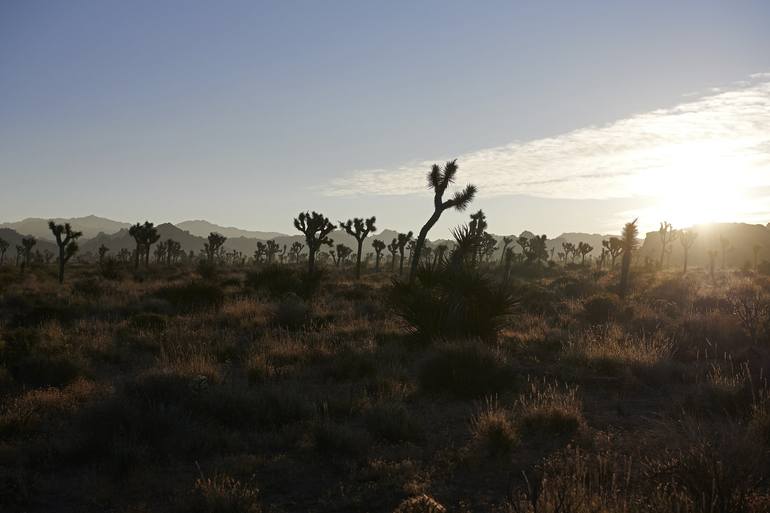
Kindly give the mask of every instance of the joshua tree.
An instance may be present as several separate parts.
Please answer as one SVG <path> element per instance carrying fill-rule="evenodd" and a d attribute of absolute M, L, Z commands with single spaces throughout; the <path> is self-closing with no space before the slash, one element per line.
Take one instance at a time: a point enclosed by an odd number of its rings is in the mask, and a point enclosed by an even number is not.
<path fill-rule="evenodd" d="M 263 256 L 267 255 L 267 244 L 261 241 L 257 241 L 256 245 L 256 249 L 254 253 L 254 256 L 256 263 L 260 263 Z"/>
<path fill-rule="evenodd" d="M 406 246 L 413 237 L 413 232 L 411 231 L 405 234 L 399 233 L 396 240 L 397 244 L 398 251 L 400 256 L 400 260 L 399 275 L 403 274 L 404 255 L 404 251 Z"/>
<path fill-rule="evenodd" d="M 730 241 L 726 238 L 720 235 L 719 240 L 721 248 L 721 257 L 722 255 L 721 269 L 725 270 L 726 264 L 726 252 L 730 250 Z"/>
<path fill-rule="evenodd" d="M 282 266 L 284 264 L 287 252 L 287 246 L 285 243 L 282 248 L 282 251 L 278 253 L 279 258 L 279 262 Z"/>
<path fill-rule="evenodd" d="M 266 243 L 266 255 L 268 264 L 272 264 L 274 260 L 276 254 L 280 253 L 280 245 L 273 240 L 268 240 Z"/>
<path fill-rule="evenodd" d="M 624 298 L 628 290 L 630 275 L 630 268 L 633 251 L 637 248 L 638 243 L 637 236 L 638 234 L 637 219 L 628 223 L 624 227 L 621 236 L 621 251 L 622 255 L 620 285 L 620 296 Z"/>
<path fill-rule="evenodd" d="M 526 259 L 527 262 L 538 262 L 547 260 L 548 256 L 547 245 L 546 246 L 547 239 L 546 235 L 530 237 L 521 236 L 516 239 L 516 243 L 522 248 L 522 253 Z M 568 244 L 574 248 L 574 245 Z"/>
<path fill-rule="evenodd" d="M 379 273 L 380 267 L 380 263 L 382 255 L 383 250 L 385 249 L 386 245 L 382 240 L 376 239 L 372 241 L 372 246 L 374 250 L 376 255 L 375 264 L 375 271 Z"/>
<path fill-rule="evenodd" d="M 563 242 L 562 245 L 565 262 L 569 259 L 574 262 L 574 259 L 577 253 L 577 249 L 573 243 L 567 242 Z M 517 241 L 521 246 L 521 239 L 528 240 L 524 237 L 520 237 Z"/>
<path fill-rule="evenodd" d="M 395 237 L 387 247 L 388 250 L 391 254 L 391 272 L 394 272 L 395 268 L 395 260 L 396 254 L 398 250 L 398 241 Z"/>
<path fill-rule="evenodd" d="M 458 170 L 456 159 L 446 163 L 443 170 L 435 163 L 428 175 L 428 187 L 434 190 L 434 212 L 419 232 L 416 242 L 410 270 L 410 283 L 414 280 L 420 255 L 429 231 L 436 223 L 444 211 L 451 208 L 462 211 L 470 204 L 475 196 L 477 189 L 474 185 L 467 185 L 463 191 L 456 192 L 451 199 L 443 200 L 443 196 L 448 186 L 453 183 Z"/>
<path fill-rule="evenodd" d="M 156 265 L 161 263 L 165 261 L 166 256 L 167 252 L 167 247 L 165 242 L 159 242 L 156 246 L 154 253 Z"/>
<path fill-rule="evenodd" d="M 99 266 L 103 265 L 104 261 L 106 255 L 109 250 L 104 244 L 101 244 L 98 249 L 99 261 Z"/>
<path fill-rule="evenodd" d="M 315 260 L 316 254 L 322 245 L 331 246 L 332 240 L 327 236 L 335 229 L 335 225 L 330 222 L 329 219 L 316 212 L 311 213 L 301 213 L 294 220 L 294 226 L 304 234 L 309 253 L 308 256 L 308 272 L 312 274 L 315 270 Z"/>
<path fill-rule="evenodd" d="M 83 233 L 78 231 L 73 231 L 69 223 L 63 225 L 54 223 L 54 221 L 49 221 L 48 225 L 55 238 L 59 253 L 58 259 L 59 269 L 59 282 L 63 284 L 64 278 L 64 266 L 78 250 L 77 240 Z"/>
<path fill-rule="evenodd" d="M 343 244 L 337 244 L 335 250 L 330 251 L 336 267 L 339 267 L 341 263 L 347 259 L 351 254 L 353 250 Z"/>
<path fill-rule="evenodd" d="M 436 266 L 444 261 L 444 256 L 448 248 L 445 244 L 439 244 L 435 249 L 434 266 Z"/>
<path fill-rule="evenodd" d="M 715 272 L 714 274 L 716 257 L 718 256 L 718 251 L 716 250 L 710 250 L 708 251 L 709 263 L 709 270 L 710 276 L 713 282 L 715 279 Z"/>
<path fill-rule="evenodd" d="M 503 244 L 503 245 L 501 253 L 500 265 L 502 266 L 506 258 L 506 249 L 507 251 L 509 245 L 515 241 L 514 237 L 508 237 L 504 236 L 502 240 Z"/>
<path fill-rule="evenodd" d="M 0 266 L 3 265 L 4 260 L 6 252 L 9 246 L 9 243 L 5 240 L 1 238 L 0 239 Z"/>
<path fill-rule="evenodd" d="M 160 237 L 154 224 L 147 221 L 143 224 L 137 223 L 129 228 L 129 233 L 134 239 L 136 243 L 136 250 L 134 255 L 135 263 L 135 268 L 138 268 L 139 261 L 144 255 L 145 265 L 149 266 L 149 260 L 150 248 L 152 244 L 158 241 Z"/>
<path fill-rule="evenodd" d="M 610 256 L 611 262 L 610 260 L 611 270 L 614 270 L 615 266 L 616 258 L 622 253 L 623 249 L 623 242 L 620 238 L 616 237 L 611 237 L 610 239 L 602 241 L 602 245 L 607 251 Z"/>
<path fill-rule="evenodd" d="M 591 252 L 594 248 L 590 244 L 580 241 L 577 247 L 577 251 L 581 256 L 581 265 L 585 265 L 585 259 L 587 254 Z"/>
<path fill-rule="evenodd" d="M 356 279 L 360 279 L 361 262 L 363 243 L 368 234 L 376 230 L 375 223 L 377 219 L 373 216 L 366 219 L 354 218 L 345 222 L 340 222 L 340 228 L 356 239 L 357 243 L 356 270 Z"/>
<path fill-rule="evenodd" d="M 488 263 L 489 260 L 496 251 L 498 247 L 497 241 L 495 237 L 489 233 L 485 233 L 481 242 L 480 253 Z"/>
<path fill-rule="evenodd" d="M 16 258 L 15 263 L 16 267 L 18 267 L 22 264 L 23 260 L 24 252 L 24 246 L 20 245 L 15 245 L 16 251 Z"/>
<path fill-rule="evenodd" d="M 227 239 L 227 237 L 215 232 L 210 232 L 207 238 L 207 242 L 204 245 L 204 249 L 207 259 L 210 264 L 215 264 L 215 259 L 220 250 Z"/>
<path fill-rule="evenodd" d="M 753 251 L 754 270 L 756 271 L 758 268 L 758 262 L 759 254 L 761 251 L 763 247 L 760 245 L 754 245 L 752 249 Z"/>
<path fill-rule="evenodd" d="M 302 251 L 304 248 L 304 244 L 303 244 L 299 242 L 293 242 L 291 246 L 289 251 L 292 256 L 293 256 L 295 264 L 299 262 L 299 256 Z"/>
<path fill-rule="evenodd" d="M 659 267 L 663 269 L 664 262 L 664 258 L 671 243 L 678 238 L 680 232 L 674 230 L 671 223 L 665 221 L 660 223 L 660 227 L 658 231 L 661 244 L 661 251 L 659 263 Z"/>
<path fill-rule="evenodd" d="M 25 267 L 29 267 L 31 259 L 31 255 L 32 249 L 36 243 L 36 239 L 33 237 L 26 237 L 21 240 L 23 248 L 24 256 L 24 263 Z"/>
<path fill-rule="evenodd" d="M 51 260 L 52 260 L 54 255 L 50 250 L 46 249 L 45 248 L 43 255 L 43 259 L 44 257 L 45 264 L 50 264 Z"/>
<path fill-rule="evenodd" d="M 687 272 L 688 259 L 690 247 L 691 249 L 694 244 L 696 239 L 697 239 L 698 233 L 690 229 L 691 230 L 681 230 L 680 232 L 679 239 L 684 251 L 683 273 Z"/>
<path fill-rule="evenodd" d="M 167 259 L 166 261 L 167 265 L 170 265 L 176 261 L 180 256 L 184 256 L 184 253 L 181 249 L 181 243 L 169 238 L 165 241 L 167 254 L 166 255 Z"/>

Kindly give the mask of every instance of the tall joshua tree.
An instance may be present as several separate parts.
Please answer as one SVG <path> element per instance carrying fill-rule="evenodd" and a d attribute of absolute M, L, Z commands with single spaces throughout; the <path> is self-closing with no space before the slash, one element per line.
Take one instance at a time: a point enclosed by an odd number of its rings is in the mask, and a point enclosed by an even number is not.
<path fill-rule="evenodd" d="M 21 240 L 24 251 L 24 261 L 25 267 L 29 267 L 31 261 L 32 249 L 36 243 L 36 239 L 33 237 L 26 237 Z"/>
<path fill-rule="evenodd" d="M 577 247 L 577 251 L 581 256 L 581 265 L 585 265 L 585 258 L 594 248 L 590 244 L 580 241 Z"/>
<path fill-rule="evenodd" d="M 730 241 L 726 238 L 721 235 L 719 237 L 719 241 L 721 249 L 721 267 L 724 271 L 726 264 L 726 254 L 730 247 Z"/>
<path fill-rule="evenodd" d="M 614 271 L 616 259 L 623 251 L 623 242 L 620 238 L 616 237 L 611 237 L 610 239 L 602 241 L 602 245 L 607 251 L 610 256 L 610 270 Z"/>
<path fill-rule="evenodd" d="M 391 255 L 391 274 L 395 269 L 395 264 L 396 254 L 398 251 L 398 241 L 395 237 L 390 244 L 388 244 L 387 248 Z"/>
<path fill-rule="evenodd" d="M 147 221 L 143 224 L 137 223 L 129 228 L 129 234 L 134 238 L 136 245 L 136 251 L 134 256 L 135 260 L 135 268 L 138 268 L 140 259 L 144 258 L 145 266 L 149 266 L 149 258 L 151 245 L 158 241 L 160 236 L 154 224 Z"/>
<path fill-rule="evenodd" d="M 109 248 L 107 247 L 103 244 L 101 244 L 98 249 L 99 261 L 99 266 L 103 265 L 106 254 L 109 252 Z"/>
<path fill-rule="evenodd" d="M 407 234 L 399 233 L 396 240 L 397 242 L 397 246 L 400 258 L 399 273 L 401 276 L 403 273 L 404 256 L 404 252 L 406 245 L 411 241 L 413 234 L 411 230 Z"/>
<path fill-rule="evenodd" d="M 299 262 L 299 256 L 303 250 L 305 245 L 297 241 L 296 241 L 292 243 L 292 244 L 289 251 L 292 256 L 293 256 L 295 264 Z"/>
<path fill-rule="evenodd" d="M 0 266 L 3 265 L 5 255 L 9 246 L 9 243 L 5 240 L 1 238 L 0 239 Z"/>
<path fill-rule="evenodd" d="M 214 264 L 215 258 L 216 256 L 227 239 L 225 236 L 216 232 L 210 232 L 207 238 L 207 242 L 204 245 L 204 250 L 206 254 L 207 259 L 210 264 Z"/>
<path fill-rule="evenodd" d="M 683 269 L 683 273 L 687 272 L 688 261 L 689 251 L 692 247 L 697 239 L 698 233 L 692 230 L 680 230 L 679 240 L 683 248 L 684 254 Z"/>
<path fill-rule="evenodd" d="M 272 264 L 274 260 L 276 255 L 280 252 L 280 245 L 273 240 L 268 240 L 266 243 L 266 255 L 268 264 Z"/>
<path fill-rule="evenodd" d="M 509 245 L 513 243 L 515 239 L 513 238 L 515 237 L 508 237 L 504 236 L 502 240 L 503 244 L 501 255 L 500 264 L 502 266 L 505 260 L 506 256 L 506 251 Z"/>
<path fill-rule="evenodd" d="M 331 250 L 330 252 L 336 267 L 338 267 L 351 255 L 353 250 L 343 244 L 336 244 L 335 250 Z"/>
<path fill-rule="evenodd" d="M 315 262 L 316 254 L 322 245 L 332 246 L 332 241 L 328 236 L 335 229 L 335 225 L 330 222 L 328 218 L 319 213 L 315 212 L 310 213 L 306 212 L 300 214 L 294 220 L 294 224 L 295 228 L 304 234 L 308 250 L 308 271 L 311 275 L 315 270 Z"/>
<path fill-rule="evenodd" d="M 658 232 L 661 244 L 661 250 L 659 262 L 659 266 L 662 270 L 664 263 L 664 259 L 666 254 L 669 249 L 670 244 L 678 238 L 680 232 L 674 230 L 671 223 L 664 221 L 660 223 L 660 226 Z"/>
<path fill-rule="evenodd" d="M 375 271 L 379 273 L 380 267 L 380 263 L 382 255 L 383 250 L 385 249 L 386 245 L 382 240 L 376 239 L 372 241 L 372 246 L 374 250 L 376 255 L 375 262 Z"/>
<path fill-rule="evenodd" d="M 450 199 L 444 200 L 443 197 L 449 185 L 454 182 L 458 169 L 456 159 L 446 163 L 443 170 L 435 163 L 427 175 L 428 187 L 434 191 L 434 211 L 420 231 L 416 240 L 410 271 L 410 282 L 414 280 L 421 252 L 430 229 L 435 225 L 444 211 L 451 208 L 462 211 L 471 203 L 477 192 L 476 186 L 469 184 L 461 191 L 457 191 Z"/>
<path fill-rule="evenodd" d="M 24 246 L 20 245 L 15 245 L 16 251 L 16 256 L 15 263 L 16 267 L 19 267 L 23 262 L 24 250 Z"/>
<path fill-rule="evenodd" d="M 373 216 L 366 219 L 356 218 L 350 219 L 345 222 L 340 222 L 340 228 L 356 239 L 357 243 L 356 270 L 356 279 L 360 279 L 361 262 L 363 243 L 369 233 L 376 231 L 375 223 L 377 219 Z"/>
<path fill-rule="evenodd" d="M 58 249 L 58 259 L 59 271 L 58 276 L 60 284 L 64 282 L 64 269 L 65 265 L 78 250 L 77 239 L 82 236 L 82 232 L 72 230 L 69 222 L 63 225 L 54 223 L 54 221 L 49 221 L 48 226 L 54 236 Z"/>
<path fill-rule="evenodd" d="M 621 265 L 620 290 L 620 296 L 624 298 L 628 290 L 630 279 L 630 270 L 632 255 L 633 251 L 637 248 L 638 242 L 637 238 L 638 234 L 637 219 L 634 219 L 634 221 L 627 223 L 624 227 L 620 238 L 622 258 Z"/>
<path fill-rule="evenodd" d="M 267 255 L 267 244 L 261 241 L 257 241 L 256 245 L 256 249 L 254 253 L 254 256 L 256 263 L 261 263 L 262 257 Z"/>

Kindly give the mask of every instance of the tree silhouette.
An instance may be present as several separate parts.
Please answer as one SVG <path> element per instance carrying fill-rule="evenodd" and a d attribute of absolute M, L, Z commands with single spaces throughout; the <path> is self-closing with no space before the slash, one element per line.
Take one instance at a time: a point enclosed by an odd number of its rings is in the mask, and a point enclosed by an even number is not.
<path fill-rule="evenodd" d="M 299 263 L 299 257 L 305 245 L 300 242 L 296 241 L 292 243 L 289 252 L 293 257 L 295 263 Z"/>
<path fill-rule="evenodd" d="M 103 244 L 101 244 L 98 249 L 99 261 L 99 266 L 103 265 L 106 254 L 109 252 L 109 248 L 107 247 Z"/>
<path fill-rule="evenodd" d="M 393 273 L 395 269 L 395 262 L 396 254 L 398 251 L 398 241 L 395 237 L 390 244 L 386 247 L 391 254 L 391 273 Z"/>
<path fill-rule="evenodd" d="M 262 257 L 267 255 L 267 244 L 261 241 L 256 241 L 256 248 L 254 254 L 254 256 L 256 263 L 261 263 Z"/>
<path fill-rule="evenodd" d="M 416 240 L 413 258 L 410 269 L 410 283 L 415 279 L 419 258 L 429 232 L 439 219 L 443 212 L 448 209 L 453 208 L 459 211 L 466 209 L 476 195 L 477 189 L 474 185 L 467 185 L 463 191 L 456 192 L 451 199 L 443 200 L 443 196 L 448 186 L 454 182 L 458 169 L 456 159 L 446 163 L 443 170 L 435 163 L 427 175 L 428 187 L 434 191 L 434 212 L 421 229 Z"/>
<path fill-rule="evenodd" d="M 621 266 L 621 272 L 619 292 L 621 297 L 625 297 L 630 281 L 630 268 L 633 251 L 637 248 L 638 242 L 637 238 L 638 234 L 637 219 L 634 219 L 634 221 L 627 223 L 624 227 L 620 238 L 622 259 Z"/>
<path fill-rule="evenodd" d="M 58 254 L 59 274 L 58 272 L 59 283 L 63 283 L 64 279 L 64 269 L 65 265 L 78 250 L 77 239 L 82 236 L 82 232 L 72 230 L 69 222 L 63 225 L 54 223 L 54 221 L 49 221 L 48 226 L 54 236 L 58 248 L 59 256 Z"/>
<path fill-rule="evenodd" d="M 676 240 L 680 233 L 674 230 L 671 223 L 664 221 L 659 224 L 661 225 L 658 231 L 661 244 L 661 251 L 659 263 L 659 266 L 662 270 L 664 263 L 664 258 L 671 243 Z"/>
<path fill-rule="evenodd" d="M 623 242 L 620 238 L 616 237 L 611 237 L 610 239 L 602 241 L 602 244 L 609 254 L 611 259 L 611 271 L 612 269 L 614 272 L 616 259 L 622 252 L 623 250 Z"/>
<path fill-rule="evenodd" d="M 17 245 L 15 246 L 16 252 L 16 258 L 15 263 L 16 267 L 18 267 L 22 264 L 23 260 L 24 252 L 24 247 L 21 245 Z"/>
<path fill-rule="evenodd" d="M 327 236 L 335 229 L 335 225 L 330 222 L 329 219 L 316 212 L 308 213 L 301 213 L 294 220 L 294 226 L 304 234 L 309 253 L 308 256 L 308 272 L 312 274 L 315 270 L 315 260 L 316 254 L 322 245 L 326 245 L 331 246 L 332 240 Z"/>
<path fill-rule="evenodd" d="M 287 252 L 287 244 L 284 244 L 280 253 L 278 253 L 279 258 L 279 262 L 282 266 L 284 264 Z"/>
<path fill-rule="evenodd" d="M 207 238 L 207 241 L 204 245 L 204 251 L 206 255 L 207 261 L 211 264 L 215 264 L 215 258 L 223 245 L 228 238 L 216 232 L 210 232 Z"/>
<path fill-rule="evenodd" d="M 36 243 L 36 239 L 33 237 L 26 237 L 21 239 L 24 255 L 24 267 L 29 267 L 31 260 L 31 255 L 32 249 Z"/>
<path fill-rule="evenodd" d="M 722 260 L 721 265 L 721 269 L 725 270 L 726 264 L 726 253 L 730 248 L 730 241 L 726 238 L 721 235 L 719 237 L 719 241 L 721 249 Z"/>
<path fill-rule="evenodd" d="M 356 270 L 356 279 L 360 279 L 361 262 L 363 243 L 369 233 L 376 231 L 375 223 L 377 219 L 373 216 L 367 219 L 357 218 L 350 219 L 345 222 L 340 222 L 340 228 L 356 239 L 357 243 Z"/>
<path fill-rule="evenodd" d="M 9 243 L 5 240 L 1 238 L 0 239 L 0 266 L 3 265 L 5 255 L 9 246 Z"/>
<path fill-rule="evenodd" d="M 408 233 L 398 233 L 396 241 L 398 250 L 400 257 L 399 275 L 403 275 L 404 254 L 405 246 L 409 243 L 413 236 L 413 232 L 409 231 Z"/>
<path fill-rule="evenodd" d="M 331 250 L 330 253 L 334 261 L 336 267 L 339 267 L 341 263 L 345 261 L 351 254 L 353 250 L 343 244 L 337 244 L 335 250 Z"/>
<path fill-rule="evenodd" d="M 447 250 L 448 250 L 448 246 L 444 244 L 439 244 L 435 249 L 434 263 L 434 267 L 438 266 L 444 262 L 444 256 Z"/>
<path fill-rule="evenodd" d="M 679 240 L 684 250 L 683 273 L 687 272 L 688 261 L 689 251 L 692 247 L 697 239 L 698 233 L 692 230 L 680 230 Z"/>
<path fill-rule="evenodd" d="M 581 265 L 585 265 L 585 261 L 586 255 L 590 253 L 595 248 L 589 244 L 582 241 L 578 243 L 577 249 L 577 253 L 581 255 Z"/>
<path fill-rule="evenodd" d="M 167 252 L 167 246 L 165 242 L 160 242 L 156 245 L 154 253 L 156 266 L 157 265 L 165 261 Z"/>
<path fill-rule="evenodd" d="M 267 263 L 272 264 L 275 258 L 275 255 L 279 253 L 281 249 L 279 244 L 273 240 L 268 240 L 266 243 L 266 255 Z"/>
<path fill-rule="evenodd" d="M 176 262 L 177 259 L 184 256 L 184 253 L 181 249 L 181 243 L 170 238 L 165 241 L 166 249 L 166 264 L 170 265 Z"/>
<path fill-rule="evenodd" d="M 504 265 L 503 264 L 506 258 L 506 252 L 508 248 L 509 245 L 514 242 L 514 237 L 508 237 L 504 236 L 502 240 L 503 244 L 503 245 L 501 253 L 500 265 Z"/>
<path fill-rule="evenodd" d="M 134 255 L 135 261 L 135 268 L 138 268 L 139 261 L 143 256 L 145 261 L 145 266 L 149 266 L 149 257 L 151 245 L 158 241 L 160 237 L 154 224 L 147 221 L 143 224 L 137 223 L 129 228 L 129 234 L 134 238 L 136 245 L 136 250 Z"/>
<path fill-rule="evenodd" d="M 577 248 L 573 243 L 567 242 L 562 243 L 563 252 L 565 257 L 565 261 L 569 258 L 573 263 L 575 257 L 577 253 Z M 517 241 L 518 244 L 522 246 L 521 239 L 527 240 L 525 237 L 520 237 Z M 521 247 L 524 248 L 524 246 Z"/>
<path fill-rule="evenodd" d="M 375 272 L 379 272 L 380 268 L 380 264 L 383 250 L 385 249 L 386 245 L 382 240 L 376 239 L 372 241 L 372 246 L 374 250 L 376 255 L 375 262 Z"/>

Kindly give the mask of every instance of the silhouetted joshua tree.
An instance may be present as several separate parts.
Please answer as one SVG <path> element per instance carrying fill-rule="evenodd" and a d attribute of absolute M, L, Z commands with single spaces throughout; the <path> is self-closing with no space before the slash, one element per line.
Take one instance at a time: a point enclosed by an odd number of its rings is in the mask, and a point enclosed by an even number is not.
<path fill-rule="evenodd" d="M 257 264 L 262 262 L 262 257 L 267 255 L 267 244 L 261 241 L 256 241 L 256 248 L 254 254 L 254 258 Z"/>
<path fill-rule="evenodd" d="M 638 243 L 638 228 L 636 223 L 638 219 L 634 219 L 634 221 L 627 223 L 624 227 L 620 238 L 622 259 L 621 264 L 621 272 L 619 292 L 620 296 L 624 298 L 627 293 L 630 282 L 630 269 L 633 252 L 637 247 Z"/>
<path fill-rule="evenodd" d="M 356 268 L 356 279 L 360 279 L 361 262 L 363 243 L 368 234 L 376 230 L 375 223 L 377 219 L 373 216 L 366 219 L 356 218 L 350 219 L 345 222 L 340 222 L 340 228 L 356 239 L 357 243 Z"/>
<path fill-rule="evenodd" d="M 181 250 L 181 243 L 170 238 L 165 241 L 167 254 L 166 256 L 167 260 L 166 261 L 167 265 L 170 265 L 176 262 L 180 257 L 184 257 L 185 253 Z"/>
<path fill-rule="evenodd" d="M 410 283 L 415 279 L 419 258 L 429 232 L 439 219 L 444 211 L 451 208 L 462 211 L 471 203 L 477 192 L 476 186 L 468 184 L 463 191 L 455 192 L 451 199 L 443 200 L 443 196 L 450 184 L 454 182 L 458 169 L 456 159 L 446 163 L 443 170 L 436 164 L 433 165 L 427 177 L 428 181 L 428 187 L 434 190 L 434 212 L 419 232 L 416 242 L 410 270 Z"/>
<path fill-rule="evenodd" d="M 21 240 L 24 251 L 24 266 L 29 267 L 31 260 L 32 249 L 36 243 L 36 239 L 33 237 L 26 237 Z"/>
<path fill-rule="evenodd" d="M 719 237 L 719 241 L 721 248 L 722 261 L 721 262 L 721 269 L 725 270 L 726 264 L 726 254 L 730 247 L 730 241 L 726 238 L 721 235 Z"/>
<path fill-rule="evenodd" d="M 332 240 L 327 236 L 335 229 L 335 225 L 330 222 L 329 219 L 316 212 L 311 213 L 301 213 L 294 220 L 294 226 L 304 234 L 309 253 L 308 256 L 308 272 L 312 274 L 315 270 L 315 262 L 316 254 L 322 245 L 326 245 L 331 246 Z"/>
<path fill-rule="evenodd" d="M 228 238 L 223 235 L 216 232 L 210 232 L 207 238 L 207 242 L 204 245 L 204 251 L 206 255 L 207 261 L 211 264 L 215 264 L 215 259 L 223 245 Z"/>
<path fill-rule="evenodd" d="M 293 257 L 295 263 L 299 263 L 299 256 L 302 251 L 304 248 L 304 244 L 303 244 L 299 242 L 293 242 L 291 246 L 289 251 L 290 253 Z"/>
<path fill-rule="evenodd" d="M 372 241 L 372 246 L 375 252 L 376 257 L 375 260 L 375 272 L 380 272 L 380 264 L 383 250 L 385 249 L 386 245 L 382 240 L 376 239 Z"/>
<path fill-rule="evenodd" d="M 272 264 L 274 260 L 276 255 L 280 252 L 280 245 L 273 240 L 268 240 L 266 243 L 266 255 L 267 263 Z"/>
<path fill-rule="evenodd" d="M 679 240 L 682 246 L 684 251 L 683 260 L 683 273 L 687 272 L 688 261 L 689 251 L 692 247 L 697 239 L 698 233 L 692 230 L 679 230 Z"/>
<path fill-rule="evenodd" d="M 343 244 L 337 244 L 335 250 L 331 250 L 330 253 L 334 261 L 336 267 L 339 267 L 341 263 L 345 261 L 352 253 L 353 250 Z"/>
<path fill-rule="evenodd" d="M 503 244 L 501 255 L 500 264 L 502 266 L 505 260 L 506 256 L 506 249 L 507 251 L 509 245 L 515 241 L 514 237 L 508 237 L 504 236 L 502 240 Z"/>
<path fill-rule="evenodd" d="M 78 250 L 77 239 L 82 236 L 82 232 L 72 230 L 69 222 L 63 225 L 54 223 L 54 221 L 49 221 L 48 226 L 54 236 L 58 249 L 59 254 L 58 257 L 59 271 L 58 275 L 60 284 L 64 282 L 64 269 L 65 265 Z"/>
<path fill-rule="evenodd" d="M 678 238 L 680 232 L 674 230 L 671 223 L 665 221 L 660 223 L 660 227 L 658 231 L 661 244 L 661 250 L 659 262 L 659 267 L 663 269 L 665 255 L 666 255 L 669 245 Z"/>
<path fill-rule="evenodd" d="M 447 250 L 448 250 L 448 246 L 444 244 L 439 244 L 435 249 L 434 261 L 433 262 L 434 267 L 436 267 L 444 262 L 444 258 Z"/>
<path fill-rule="evenodd" d="M 398 241 L 395 237 L 390 244 L 386 247 L 391 254 L 391 272 L 394 272 L 395 268 L 395 264 L 396 254 L 398 251 Z"/>
<path fill-rule="evenodd" d="M 103 244 L 101 244 L 98 249 L 99 261 L 99 265 L 102 266 L 106 255 L 108 251 L 109 253 L 109 248 L 107 247 Z"/>
<path fill-rule="evenodd" d="M 400 258 L 399 275 L 403 274 L 404 255 L 404 251 L 406 246 L 413 237 L 413 233 L 414 232 L 410 231 L 406 234 L 400 233 L 397 236 L 397 246 Z"/>
<path fill-rule="evenodd" d="M 3 265 L 4 261 L 5 255 L 9 246 L 9 243 L 5 240 L 1 238 L 0 239 L 0 266 Z"/>
<path fill-rule="evenodd" d="M 138 268 L 139 260 L 144 256 L 145 266 L 149 266 L 149 257 L 151 245 L 158 241 L 160 237 L 154 224 L 147 221 L 143 224 L 137 223 L 129 228 L 129 233 L 134 239 L 136 243 L 136 250 L 134 255 L 135 263 L 135 268 Z"/>
<path fill-rule="evenodd" d="M 159 242 L 156 246 L 154 251 L 155 261 L 156 265 L 157 265 L 165 261 L 167 252 L 167 247 L 165 242 Z"/>
<path fill-rule="evenodd" d="M 575 257 L 577 253 L 577 248 L 573 243 L 567 242 L 562 243 L 563 252 L 565 256 L 565 263 L 568 258 L 573 262 Z M 521 237 L 516 241 L 522 246 L 522 239 L 527 240 L 525 237 Z M 524 246 L 521 247 L 524 248 Z"/>
<path fill-rule="evenodd" d="M 758 268 L 758 262 L 759 254 L 763 248 L 761 245 L 754 245 L 752 249 L 753 253 L 753 261 L 754 265 L 753 265 L 755 272 Z"/>
<path fill-rule="evenodd" d="M 585 257 L 595 248 L 589 244 L 582 241 L 578 243 L 577 249 L 577 253 L 581 255 L 581 265 L 585 265 Z"/>
<path fill-rule="evenodd" d="M 285 259 L 288 251 L 287 246 L 287 244 L 284 244 L 282 248 L 281 252 L 278 253 L 279 261 L 279 262 L 282 266 L 285 262 Z"/>
<path fill-rule="evenodd" d="M 611 262 L 610 261 L 611 271 L 612 269 L 614 272 L 616 259 L 622 252 L 623 250 L 623 242 L 620 238 L 616 237 L 611 237 L 610 239 L 602 241 L 602 245 L 606 249 L 610 256 Z"/>
<path fill-rule="evenodd" d="M 16 252 L 16 256 L 15 263 L 16 267 L 18 267 L 23 264 L 24 248 L 22 245 L 17 245 L 15 246 Z"/>

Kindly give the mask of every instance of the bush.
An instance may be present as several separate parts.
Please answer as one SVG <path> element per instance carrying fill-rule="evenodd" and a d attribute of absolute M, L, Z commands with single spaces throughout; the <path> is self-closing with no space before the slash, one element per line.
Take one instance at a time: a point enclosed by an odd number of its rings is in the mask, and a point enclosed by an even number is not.
<path fill-rule="evenodd" d="M 155 332 L 161 332 L 165 330 L 167 325 L 167 320 L 165 316 L 160 314 L 147 312 L 141 312 L 132 316 L 130 320 L 130 325 L 137 330 L 145 330 Z"/>
<path fill-rule="evenodd" d="M 419 370 L 419 382 L 422 389 L 428 392 L 448 395 L 459 398 L 475 398 L 499 392 L 514 385 L 514 377 L 510 369 L 492 352 L 484 346 L 479 344 L 465 344 L 467 345 L 451 346 L 442 349 L 434 356 L 424 361 Z"/>
<path fill-rule="evenodd" d="M 277 326 L 289 329 L 297 329 L 307 324 L 311 318 L 311 309 L 301 298 L 293 294 L 289 294 L 274 308 L 271 314 L 271 322 Z"/>
<path fill-rule="evenodd" d="M 471 419 L 471 433 L 475 444 L 487 454 L 494 457 L 508 455 L 517 444 L 518 439 L 515 427 L 510 417 L 510 413 L 498 405 L 496 400 L 487 400 L 483 408 Z"/>
<path fill-rule="evenodd" d="M 510 314 L 515 302 L 509 293 L 501 286 L 495 286 L 476 271 L 471 270 L 453 269 L 449 266 L 437 269 L 421 268 L 414 283 L 394 281 L 390 301 L 399 316 L 412 326 L 415 333 L 424 339 L 431 340 L 436 338 L 455 339 L 480 338 L 486 340 L 494 340 L 499 332 L 508 322 Z"/>
<path fill-rule="evenodd" d="M 274 298 L 281 298 L 289 293 L 306 299 L 312 297 L 319 289 L 323 274 L 319 271 L 309 274 L 286 266 L 270 265 L 259 271 L 249 273 L 246 278 L 245 285 L 252 289 L 263 292 Z"/>
<path fill-rule="evenodd" d="M 217 473 L 213 478 L 200 478 L 196 481 L 190 503 L 185 506 L 184 511 L 194 513 L 260 513 L 262 509 L 259 499 L 259 489 L 252 484 L 245 484 L 229 476 Z"/>
<path fill-rule="evenodd" d="M 590 297 L 583 303 L 583 312 L 587 321 L 593 324 L 602 324 L 614 319 L 621 311 L 622 305 L 620 300 L 615 294 L 597 294 Z"/>
<path fill-rule="evenodd" d="M 218 286 L 200 281 L 194 281 L 183 285 L 166 287 L 159 290 L 155 293 L 155 296 L 167 302 L 180 311 L 193 311 L 197 309 L 214 308 L 218 307 L 224 302 L 224 293 Z"/>

